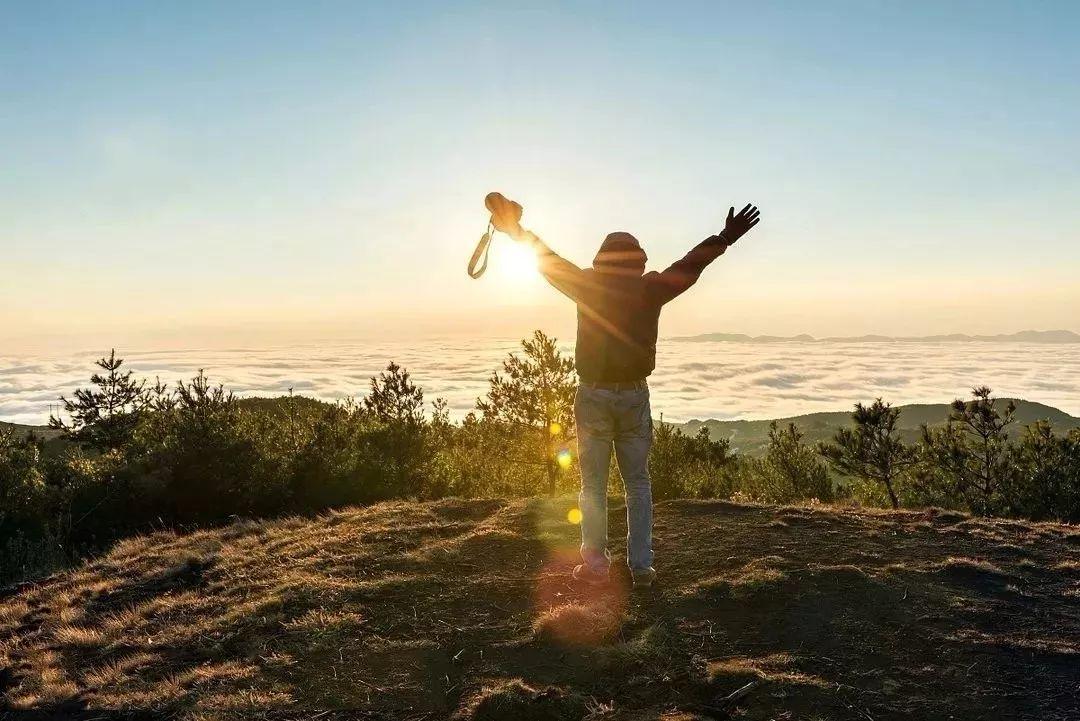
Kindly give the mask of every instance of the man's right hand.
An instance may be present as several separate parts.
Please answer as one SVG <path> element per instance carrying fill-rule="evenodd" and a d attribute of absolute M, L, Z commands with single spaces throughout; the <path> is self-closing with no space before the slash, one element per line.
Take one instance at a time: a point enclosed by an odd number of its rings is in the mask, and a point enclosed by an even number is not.
<path fill-rule="evenodd" d="M 725 227 L 721 234 L 728 245 L 733 244 L 759 222 L 760 216 L 758 208 L 749 203 L 736 215 L 733 206 L 729 210 Z"/>
<path fill-rule="evenodd" d="M 506 198 L 499 193 L 488 193 L 485 199 L 485 205 L 491 213 L 491 221 L 495 229 L 517 239 L 524 233 L 520 222 L 523 210 L 520 204 Z"/>

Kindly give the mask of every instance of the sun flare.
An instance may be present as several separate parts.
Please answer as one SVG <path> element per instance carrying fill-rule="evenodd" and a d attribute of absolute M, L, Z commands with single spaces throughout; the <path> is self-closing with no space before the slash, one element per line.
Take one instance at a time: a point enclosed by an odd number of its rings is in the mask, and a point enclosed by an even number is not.
<path fill-rule="evenodd" d="M 539 277 L 536 256 L 532 249 L 522 244 L 511 241 L 505 241 L 497 244 L 493 249 L 491 262 L 493 271 L 504 281 L 517 284 L 535 281 Z"/>

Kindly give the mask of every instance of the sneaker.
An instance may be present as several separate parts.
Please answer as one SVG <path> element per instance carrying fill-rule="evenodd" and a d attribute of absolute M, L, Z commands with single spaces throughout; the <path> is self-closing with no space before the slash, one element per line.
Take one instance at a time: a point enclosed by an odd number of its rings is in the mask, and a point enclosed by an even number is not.
<path fill-rule="evenodd" d="M 575 566 L 572 575 L 574 580 L 596 586 L 607 584 L 609 580 L 609 573 L 597 571 L 588 566 L 583 564 Z"/>
<path fill-rule="evenodd" d="M 656 578 L 656 571 L 651 566 L 649 568 L 631 571 L 633 585 L 633 589 L 638 590 L 647 589 L 652 587 Z"/>

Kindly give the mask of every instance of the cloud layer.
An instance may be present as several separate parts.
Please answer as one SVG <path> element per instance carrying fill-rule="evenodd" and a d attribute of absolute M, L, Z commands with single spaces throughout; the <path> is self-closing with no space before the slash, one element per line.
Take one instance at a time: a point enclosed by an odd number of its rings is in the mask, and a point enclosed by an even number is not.
<path fill-rule="evenodd" d="M 654 415 L 673 421 L 698 419 L 771 418 L 817 411 L 846 409 L 857 401 L 867 401 L 879 396 L 894 403 L 942 402 L 967 395 L 973 385 L 987 384 L 1000 396 L 1022 397 L 1054 406 L 1080 416 L 1080 346 L 973 343 L 882 344 L 878 343 L 829 344 L 796 342 L 768 344 L 661 341 L 652 387 Z M 446 397 L 455 416 L 461 418 L 486 391 L 489 377 L 518 342 L 510 339 L 480 339 L 409 343 L 343 343 L 252 349 L 120 352 L 136 375 L 171 383 L 194 376 L 200 369 L 241 396 L 286 394 L 291 387 L 296 393 L 331 400 L 366 394 L 369 379 L 393 360 L 408 369 L 430 399 Z M 61 356 L 0 356 L 0 420 L 36 424 L 45 422 L 59 395 L 86 385 L 98 352 Z"/>

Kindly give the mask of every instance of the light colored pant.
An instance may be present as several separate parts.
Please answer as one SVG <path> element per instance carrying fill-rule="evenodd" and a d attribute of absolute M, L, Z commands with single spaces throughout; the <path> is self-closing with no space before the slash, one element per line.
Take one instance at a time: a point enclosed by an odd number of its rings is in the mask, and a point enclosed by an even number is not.
<path fill-rule="evenodd" d="M 583 561 L 596 571 L 606 573 L 611 562 L 607 549 L 608 532 L 607 495 L 610 460 L 613 446 L 625 490 L 627 513 L 627 563 L 633 571 L 652 567 L 652 508 L 651 485 L 648 468 L 648 457 L 652 441 L 652 424 L 649 390 L 603 390 L 582 385 L 578 388 L 575 403 L 575 418 L 582 486 L 578 502 L 582 513 L 581 531 L 582 537 L 581 554 Z"/>

